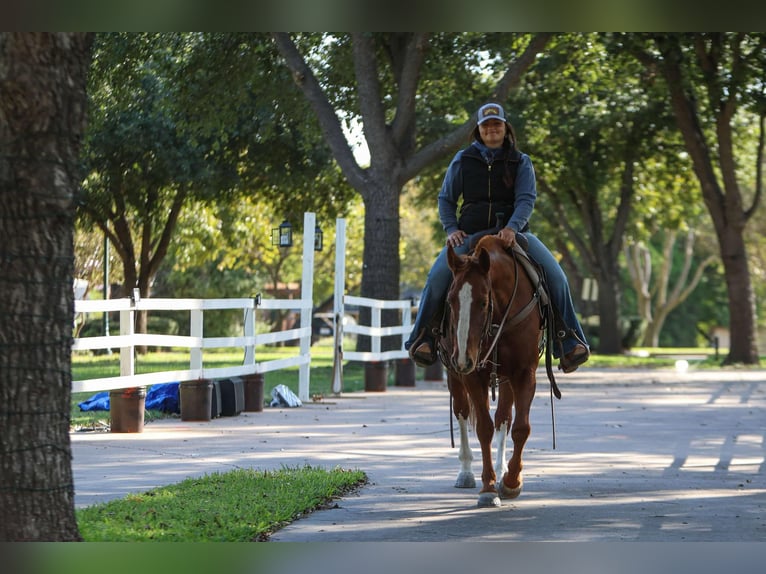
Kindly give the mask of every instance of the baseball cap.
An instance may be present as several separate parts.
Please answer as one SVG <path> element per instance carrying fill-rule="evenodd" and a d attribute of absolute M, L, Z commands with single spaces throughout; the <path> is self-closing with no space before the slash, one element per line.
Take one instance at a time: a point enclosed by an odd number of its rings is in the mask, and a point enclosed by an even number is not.
<path fill-rule="evenodd" d="M 505 122 L 506 120 L 503 108 L 499 104 L 493 103 L 489 103 L 480 107 L 478 113 L 478 125 L 481 125 L 485 121 L 491 119 L 497 119 Z"/>

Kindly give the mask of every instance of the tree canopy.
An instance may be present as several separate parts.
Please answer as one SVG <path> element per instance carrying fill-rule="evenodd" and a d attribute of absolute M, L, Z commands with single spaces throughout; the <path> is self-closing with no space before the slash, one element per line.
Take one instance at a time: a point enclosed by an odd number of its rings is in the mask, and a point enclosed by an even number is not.
<path fill-rule="evenodd" d="M 672 46 L 680 45 L 686 89 L 700 101 L 705 74 L 691 55 L 705 53 L 717 63 L 719 84 L 740 77 L 730 139 L 737 142 L 734 166 L 752 204 L 741 211 L 752 216 L 759 202 L 763 143 L 759 143 L 759 96 L 757 77 L 760 35 L 435 33 L 243 34 L 111 34 L 99 36 L 92 74 L 91 98 L 96 116 L 87 141 L 87 169 L 81 213 L 109 233 L 125 264 L 127 284 L 149 285 L 164 255 L 162 246 L 186 208 L 203 209 L 216 220 L 203 254 L 218 252 L 217 269 L 268 270 L 268 230 L 286 217 L 299 229 L 302 211 L 313 211 L 330 226 L 336 216 L 348 214 L 354 195 L 363 202 L 364 231 L 360 291 L 367 296 L 392 300 L 412 291 L 418 277 L 401 267 L 412 242 L 403 240 L 403 229 L 414 230 L 402 224 L 402 194 L 415 194 L 411 204 L 430 231 L 436 220 L 436 195 L 449 157 L 468 140 L 476 107 L 490 98 L 506 104 L 524 150 L 531 155 L 537 172 L 539 197 L 532 228 L 560 255 L 576 294 L 586 276 L 599 280 L 600 352 L 620 352 L 624 324 L 625 247 L 645 248 L 663 230 L 705 229 L 697 162 L 679 125 L 666 71 Z M 714 118 L 702 132 L 708 139 L 721 132 Z M 725 72 L 738 54 L 744 63 L 732 77 Z M 435 244 L 417 254 L 437 253 L 442 236 L 437 226 Z M 218 240 L 213 236 L 232 233 L 243 241 Z M 755 312 L 753 307 L 730 309 L 731 313 Z"/>

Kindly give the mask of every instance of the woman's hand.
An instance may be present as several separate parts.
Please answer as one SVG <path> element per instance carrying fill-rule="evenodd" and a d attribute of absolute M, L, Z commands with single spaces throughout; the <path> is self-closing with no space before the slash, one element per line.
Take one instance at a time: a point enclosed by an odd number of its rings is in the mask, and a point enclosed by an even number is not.
<path fill-rule="evenodd" d="M 508 227 L 504 227 L 499 231 L 497 235 L 502 241 L 506 249 L 511 248 L 515 242 L 515 231 Z"/>
<path fill-rule="evenodd" d="M 447 245 L 453 246 L 453 248 L 458 246 L 463 245 L 464 241 L 467 235 L 463 230 L 458 230 L 451 233 L 448 237 L 446 241 Z"/>

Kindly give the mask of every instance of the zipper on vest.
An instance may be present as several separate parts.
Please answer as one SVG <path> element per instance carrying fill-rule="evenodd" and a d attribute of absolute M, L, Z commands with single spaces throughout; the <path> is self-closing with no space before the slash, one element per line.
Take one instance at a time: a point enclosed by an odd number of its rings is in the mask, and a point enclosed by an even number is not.
<path fill-rule="evenodd" d="M 489 162 L 488 165 L 488 205 L 487 224 L 486 229 L 490 229 L 492 226 L 492 203 L 491 182 L 492 162 Z"/>

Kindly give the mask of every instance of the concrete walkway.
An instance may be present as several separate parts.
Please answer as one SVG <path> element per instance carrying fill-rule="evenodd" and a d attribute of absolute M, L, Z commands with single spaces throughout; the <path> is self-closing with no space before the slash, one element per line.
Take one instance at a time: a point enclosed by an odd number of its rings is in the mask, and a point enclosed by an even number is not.
<path fill-rule="evenodd" d="M 336 508 L 315 512 L 277 532 L 271 540 L 292 542 L 449 541 L 766 541 L 766 371 L 664 371 L 585 369 L 557 377 L 564 398 L 555 402 L 556 447 L 553 451 L 550 404 L 545 371 L 538 372 L 539 389 L 532 410 L 532 433 L 525 450 L 525 489 L 521 496 L 497 509 L 476 508 L 477 491 L 453 488 L 458 469 L 457 450 L 450 447 L 449 400 L 445 382 L 418 381 L 415 387 L 390 387 L 384 393 L 354 393 L 293 409 L 272 409 L 199 423 L 170 419 L 151 422 L 138 434 L 71 433 L 77 506 L 88 505 L 208 473 L 239 468 L 268 469 L 306 464 L 328 467 L 359 468 L 367 473 L 371 482 L 357 493 L 338 501 Z M 474 441 L 474 471 L 480 474 L 478 444 Z"/>

